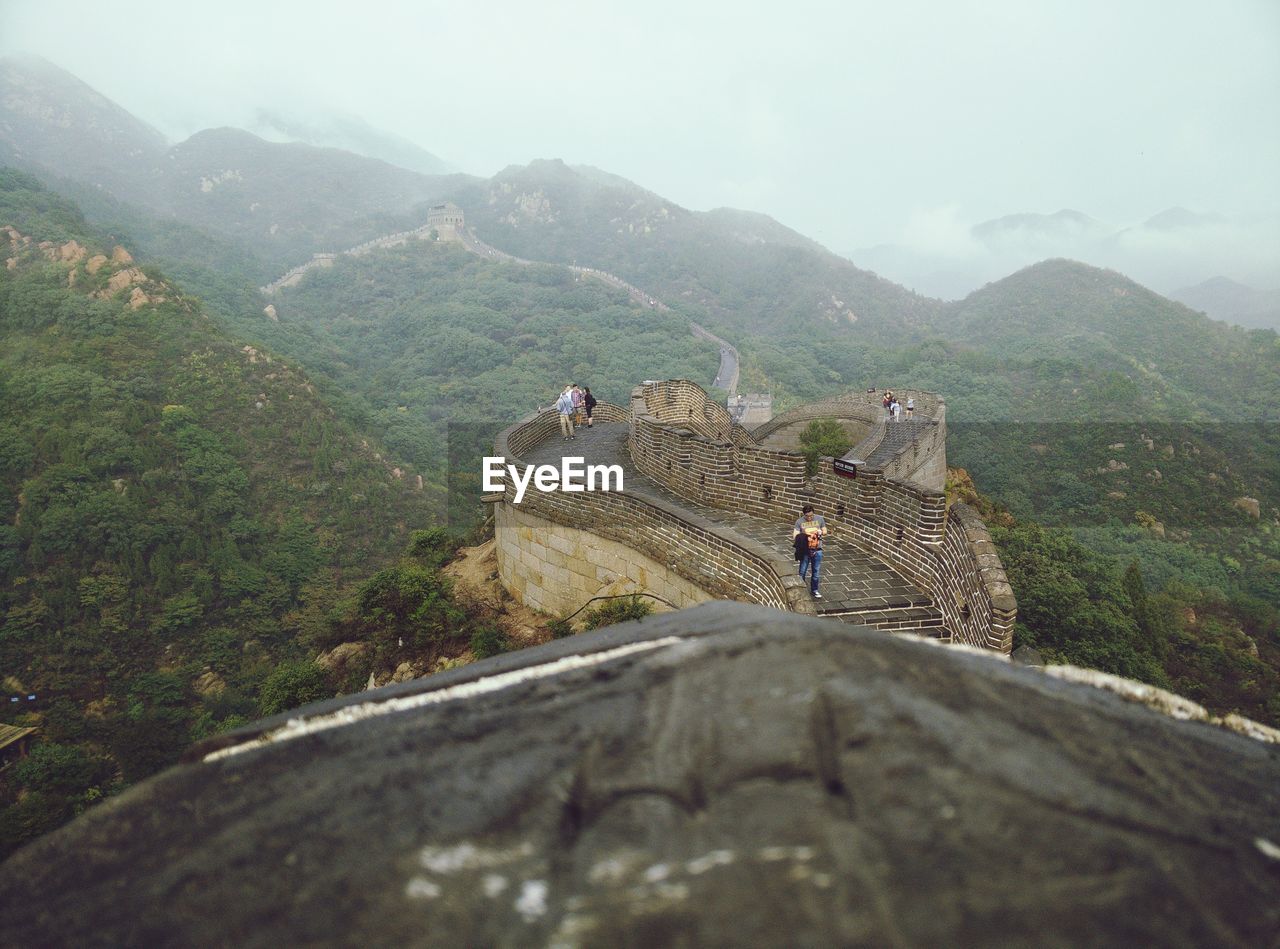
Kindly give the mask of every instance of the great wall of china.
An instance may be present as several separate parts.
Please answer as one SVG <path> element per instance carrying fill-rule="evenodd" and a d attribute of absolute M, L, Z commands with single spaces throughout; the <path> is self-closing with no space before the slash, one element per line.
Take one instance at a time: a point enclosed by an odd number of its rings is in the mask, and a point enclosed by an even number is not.
<path fill-rule="evenodd" d="M 772 419 L 768 395 L 736 397 L 740 356 L 733 345 L 693 322 L 691 333 L 720 347 L 721 363 L 712 387 L 730 393 L 733 414 L 688 380 L 646 383 L 633 389 L 630 405 L 597 404 L 594 429 L 580 429 L 571 451 L 589 464 L 620 464 L 626 473 L 624 491 L 567 494 L 530 491 L 516 504 L 513 487 L 485 499 L 493 505 L 499 575 L 505 587 L 523 603 L 546 612 L 567 616 L 595 597 L 643 591 L 676 608 L 714 599 L 740 600 L 897 631 L 908 631 L 1009 653 L 1017 604 L 987 530 L 976 512 L 962 504 L 946 505 L 945 402 L 932 393 L 899 391 L 916 399 L 917 417 L 888 424 L 876 393 L 856 393 L 801 406 Z M 494 453 L 520 468 L 559 461 L 565 454 L 555 410 L 546 408 L 499 434 Z M 351 256 L 434 236 L 459 243 L 478 256 L 529 266 L 536 263 L 492 248 L 467 229 L 460 209 L 447 205 L 433 208 L 427 225 L 365 242 L 342 253 Z M 811 599 L 791 557 L 790 528 L 804 503 L 814 503 L 832 531 L 823 568 L 823 601 Z M 854 443 L 839 474 L 829 458 L 815 475 L 807 475 L 798 435 L 812 420 L 836 418 Z M 571 272 L 625 290 L 635 303 L 665 311 L 669 308 L 646 292 L 603 270 L 566 265 Z M 311 269 L 332 265 L 338 254 L 319 254 L 262 289 L 265 295 L 295 284 Z"/>
<path fill-rule="evenodd" d="M 338 257 L 363 255 L 379 248 L 388 248 L 405 244 L 410 240 L 431 239 L 433 230 L 438 239 L 459 243 L 470 252 L 482 257 L 527 266 L 540 263 L 512 255 L 491 246 L 481 240 L 466 226 L 462 210 L 452 205 L 432 207 L 427 223 L 417 228 L 382 236 L 337 253 L 315 253 L 312 259 L 292 268 L 275 280 L 260 288 L 260 292 L 269 297 L 282 288 L 296 286 L 308 272 L 320 268 L 333 266 Z M 721 363 L 712 386 L 736 394 L 739 373 L 738 351 L 732 344 L 695 323 L 690 323 L 691 332 L 696 336 L 719 345 L 721 353 Z M 653 296 L 613 274 L 599 269 L 572 265 L 561 265 L 578 276 L 595 279 L 626 292 L 633 302 L 664 312 L 671 309 Z"/>
<path fill-rule="evenodd" d="M 1008 653 L 1017 605 L 990 537 L 977 513 L 963 504 L 948 505 L 941 489 L 945 471 L 945 403 L 930 393 L 914 393 L 922 415 L 908 422 L 884 423 L 877 398 L 863 392 L 794 410 L 752 434 L 693 382 L 675 380 L 647 383 L 633 389 L 630 406 L 597 405 L 594 425 L 569 444 L 560 439 L 556 414 L 549 409 L 530 416 L 498 435 L 494 452 L 516 467 L 557 462 L 566 454 L 584 457 L 587 464 L 620 464 L 626 473 L 624 491 L 567 494 L 530 492 L 516 505 L 512 486 L 485 499 L 493 505 L 499 576 L 509 592 L 532 607 L 564 615 L 597 596 L 645 591 L 679 607 L 714 599 L 734 599 L 896 631 L 908 631 Z M 813 503 L 831 528 L 823 570 L 824 600 L 814 601 L 796 573 L 789 530 L 805 503 Z M 838 474 L 829 458 L 814 476 L 806 475 L 804 455 L 787 446 L 809 419 L 837 417 L 860 441 L 844 458 L 853 477 Z"/>

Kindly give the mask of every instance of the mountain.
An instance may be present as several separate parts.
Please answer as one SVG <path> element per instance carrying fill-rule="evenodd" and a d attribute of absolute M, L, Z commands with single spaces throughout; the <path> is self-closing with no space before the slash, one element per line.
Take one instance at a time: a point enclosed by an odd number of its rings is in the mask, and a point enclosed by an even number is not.
<path fill-rule="evenodd" d="M 1119 273 L 1057 258 L 1033 265 L 949 305 L 931 328 L 945 338 L 978 346 L 988 353 L 1013 358 L 1052 358 L 1116 370 L 1142 389 L 1159 418 L 1215 417 L 1274 420 L 1280 400 L 1280 343 L 1274 334 L 1226 326 L 1153 292 Z"/>
<path fill-rule="evenodd" d="M 161 134 L 69 73 L 39 57 L 23 56 L 0 58 L 0 161 L 31 169 L 40 168 L 97 186 L 130 200 L 143 197 L 168 144 Z"/>
<path fill-rule="evenodd" d="M 692 212 L 626 180 L 572 167 L 559 160 L 541 160 L 522 167 L 508 167 L 488 182 L 472 184 L 452 196 L 468 212 L 468 221 L 487 242 L 516 256 L 596 267 L 616 273 L 667 302 L 691 307 L 731 331 L 774 332 L 797 326 L 823 332 L 856 332 L 867 337 L 885 338 L 932 315 L 939 305 L 861 269 L 764 215 L 724 209 L 710 212 Z"/>
<path fill-rule="evenodd" d="M 1093 239 L 1112 233 L 1114 228 L 1078 211 L 1064 209 L 1050 215 L 1031 213 L 1014 214 L 983 222 L 970 229 L 973 237 L 989 246 L 1012 241 L 1022 243 L 1029 240 L 1034 242 Z"/>
<path fill-rule="evenodd" d="M 443 510 L 443 491 L 354 425 L 295 361 L 233 337 L 163 273 L 134 261 L 126 248 L 104 244 L 75 208 L 22 172 L 0 168 L 0 608 L 0 664 L 6 693 L 36 696 L 33 704 L 5 708 L 5 724 L 39 726 L 42 750 L 34 763 L 0 779 L 0 854 L 102 796 L 171 762 L 190 741 L 257 716 L 282 695 L 326 695 L 364 685 L 376 656 L 369 644 L 354 684 L 312 665 L 311 657 L 346 640 L 372 641 L 379 622 L 345 600 L 397 557 Z M 434 591 L 442 636 L 462 628 L 461 614 L 443 598 L 437 581 L 417 577 Z M 392 664 L 414 658 L 407 649 Z"/>
<path fill-rule="evenodd" d="M 1141 224 L 1141 228 L 1150 231 L 1173 231 L 1198 229 L 1217 225 L 1223 222 L 1222 216 L 1214 214 L 1205 214 L 1194 212 L 1183 207 L 1178 206 L 1166 209 L 1152 216 Z"/>
<path fill-rule="evenodd" d="M 339 149 L 267 141 L 240 129 L 204 130 L 172 148 L 152 129 L 63 70 L 43 60 L 5 59 L 0 67 L 0 155 L 55 185 L 69 180 L 88 190 L 83 196 L 93 213 L 93 190 L 127 204 L 126 217 L 137 208 L 241 243 L 279 272 L 317 253 L 339 251 L 377 236 L 422 224 L 426 207 L 469 180 L 462 176 L 429 176 Z"/>
<path fill-rule="evenodd" d="M 265 258 L 297 263 L 317 251 L 339 251 L 377 236 L 416 226 L 425 221 L 425 207 L 459 185 L 462 176 L 434 178 L 348 152 L 302 144 L 270 143 L 240 129 L 223 128 L 199 132 L 169 151 L 152 205 L 179 220 L 240 241 Z"/>
<path fill-rule="evenodd" d="M 1280 289 L 1267 291 L 1259 290 L 1218 275 L 1194 286 L 1184 287 L 1169 294 L 1174 299 L 1215 319 L 1245 327 L 1280 330 Z"/>
<path fill-rule="evenodd" d="M 452 174 L 458 171 L 456 167 L 405 138 L 375 127 L 354 115 L 330 114 L 308 119 L 266 109 L 258 109 L 249 129 L 267 140 L 296 142 L 324 148 L 334 148 L 377 159 L 402 168 L 432 176 Z"/>
<path fill-rule="evenodd" d="M 1280 217 L 1266 212 L 1238 218 L 1195 212 L 1175 206 L 1135 225 L 1116 227 L 1074 210 L 1064 209 L 1053 214 L 1019 213 L 988 220 L 966 229 L 960 221 L 948 218 L 920 227 L 917 239 L 859 249 L 849 254 L 850 259 L 920 292 L 955 300 L 1016 270 L 1046 259 L 1064 257 L 1119 271 L 1162 292 L 1223 273 L 1246 284 L 1270 286 L 1280 284 Z"/>
<path fill-rule="evenodd" d="M 631 388 L 639 379 L 677 377 L 711 383 L 719 361 L 718 347 L 692 335 L 687 316 L 638 305 L 623 290 L 555 265 L 521 265 L 469 253 L 456 243 L 414 241 L 402 246 L 341 259 L 272 296 L 279 322 L 263 320 L 260 314 L 232 317 L 243 332 L 305 362 L 334 389 L 367 405 L 367 425 L 392 449 L 449 489 L 450 526 L 472 525 L 480 508 L 477 472 L 498 431 L 540 406 L 549 405 L 567 381 L 588 385 L 599 400 L 627 405 Z"/>

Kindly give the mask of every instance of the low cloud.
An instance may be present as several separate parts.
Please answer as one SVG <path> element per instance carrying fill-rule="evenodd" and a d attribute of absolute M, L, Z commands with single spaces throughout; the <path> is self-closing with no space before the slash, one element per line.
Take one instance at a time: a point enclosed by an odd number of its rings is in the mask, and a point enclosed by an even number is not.
<path fill-rule="evenodd" d="M 956 206 L 945 206 L 913 212 L 898 243 L 860 250 L 849 255 L 855 262 L 920 292 L 948 299 L 960 298 L 986 284 L 1044 259 L 1063 257 L 1119 272 L 1165 295 L 1221 275 L 1259 290 L 1280 289 L 1280 215 L 1261 215 L 1241 220 L 1172 208 L 1136 225 L 1118 227 L 1073 210 L 1049 214 L 1019 214 L 975 224 L 963 220 Z"/>
<path fill-rule="evenodd" d="M 984 255 L 984 248 L 973 236 L 970 224 L 962 219 L 959 208 L 953 204 L 939 207 L 915 210 L 910 216 L 903 230 L 901 245 L 921 255 L 939 258 L 948 261 L 971 260 Z"/>

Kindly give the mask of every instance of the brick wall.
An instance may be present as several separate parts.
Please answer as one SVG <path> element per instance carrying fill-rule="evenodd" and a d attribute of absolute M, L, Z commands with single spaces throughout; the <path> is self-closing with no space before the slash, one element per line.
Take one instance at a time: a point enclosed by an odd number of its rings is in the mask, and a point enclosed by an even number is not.
<path fill-rule="evenodd" d="M 711 594 L 656 561 L 638 552 L 633 546 L 605 539 L 596 532 L 565 526 L 530 513 L 524 505 L 502 504 L 495 505 L 495 533 L 498 549 L 499 573 L 504 587 L 523 604 L 561 617 L 573 613 L 598 596 L 613 596 L 644 591 L 662 599 L 648 602 L 657 610 L 681 608 L 714 599 Z"/>
<path fill-rule="evenodd" d="M 897 455 L 881 469 L 887 478 L 915 483 L 940 489 L 946 484 L 946 405 L 937 399 L 929 414 L 924 415 L 935 423 L 921 429 L 911 445 Z M 881 431 L 887 431 L 892 425 L 881 425 Z M 918 408 L 917 417 L 922 414 Z"/>
<path fill-rule="evenodd" d="M 948 513 L 944 493 L 880 471 L 862 471 L 853 479 L 836 476 L 825 459 L 825 468 L 807 479 L 803 457 L 800 453 L 708 438 L 687 427 L 673 427 L 662 419 L 701 418 L 706 414 L 697 403 L 707 397 L 697 386 L 656 383 L 633 389 L 630 446 L 633 463 L 642 472 L 681 496 L 727 510 L 739 511 L 786 525 L 794 521 L 804 504 L 812 502 L 833 530 L 876 555 L 933 596 L 948 628 L 957 639 L 1007 651 L 1016 603 L 978 515 L 959 505 Z M 920 468 L 920 457 L 940 455 L 939 446 L 923 448 L 899 466 Z M 930 428 L 930 437 L 945 438 L 945 425 Z M 943 403 L 935 398 L 930 407 L 941 416 L 946 411 Z M 648 411 L 651 401 L 660 404 L 660 415 Z"/>
<path fill-rule="evenodd" d="M 984 524 L 975 512 L 960 503 L 948 510 L 943 493 L 884 471 L 860 471 L 855 479 L 835 475 L 826 459 L 824 469 L 807 479 L 801 453 L 761 447 L 693 382 L 677 381 L 641 385 L 633 390 L 630 410 L 603 402 L 595 408 L 597 420 L 630 423 L 629 446 L 634 467 L 677 495 L 709 505 L 791 525 L 805 503 L 813 503 L 833 531 L 879 557 L 931 596 L 954 640 L 1008 652 L 1017 605 Z M 727 531 L 687 509 L 663 499 L 612 492 L 572 494 L 528 492 L 518 507 L 519 514 L 593 535 L 632 549 L 674 577 L 712 595 L 804 612 L 815 610 L 789 558 Z M 544 439 L 559 435 L 555 410 L 546 410 L 526 419 L 500 434 L 494 450 L 512 464 Z M 536 585 L 564 597 L 586 596 L 585 583 L 551 569 Z M 514 488 L 509 480 L 495 519 L 503 534 L 521 527 L 514 503 Z M 520 555 L 508 536 L 499 539 L 499 562 L 505 583 Z M 921 466 L 920 457 L 946 457 L 926 444 L 904 461 L 893 459 L 900 469 Z M 945 439 L 945 426 L 939 423 L 927 436 Z M 946 406 L 935 398 L 930 408 L 942 416 Z"/>
<path fill-rule="evenodd" d="M 868 427 L 883 420 L 884 412 L 881 402 L 883 394 L 883 390 L 874 393 L 849 393 L 836 398 L 806 404 L 779 415 L 755 428 L 752 433 L 759 443 L 783 430 L 797 426 L 801 428 L 810 421 L 819 418 L 833 418 L 851 421 Z M 945 403 L 936 394 L 921 390 L 895 389 L 904 405 L 908 396 L 915 399 L 917 417 L 937 418 Z"/>
<path fill-rule="evenodd" d="M 731 598 L 798 612 L 815 611 L 791 560 L 763 546 L 730 534 L 718 525 L 665 500 L 615 492 L 563 494 L 529 491 L 518 506 L 519 512 L 624 544 L 716 598 Z M 558 434 L 558 421 L 552 409 L 535 414 L 498 435 L 494 453 L 521 467 L 520 455 L 544 439 Z M 595 417 L 607 421 L 624 421 L 627 413 L 619 407 L 602 403 L 596 406 Z M 515 509 L 513 479 L 508 479 L 504 495 L 494 504 Z M 515 521 L 508 511 L 496 510 L 497 531 L 505 532 Z M 498 538 L 499 571 L 514 569 L 504 565 L 504 544 L 509 552 L 510 544 Z"/>

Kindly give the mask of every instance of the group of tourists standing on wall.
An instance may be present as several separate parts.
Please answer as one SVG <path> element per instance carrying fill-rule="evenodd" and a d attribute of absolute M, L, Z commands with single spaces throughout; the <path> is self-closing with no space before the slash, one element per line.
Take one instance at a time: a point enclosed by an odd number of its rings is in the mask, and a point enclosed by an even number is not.
<path fill-rule="evenodd" d="M 915 408 L 914 397 L 908 397 L 904 406 L 899 401 L 896 395 L 890 389 L 886 391 L 881 401 L 884 408 L 886 421 L 900 421 L 904 408 L 907 419 L 912 418 Z"/>
<path fill-rule="evenodd" d="M 554 405 L 559 417 L 561 431 L 564 440 L 576 438 L 576 429 L 582 426 L 591 427 L 593 410 L 597 403 L 589 387 L 584 387 L 577 384 L 567 384 Z"/>

